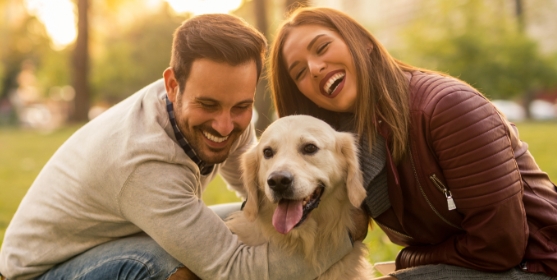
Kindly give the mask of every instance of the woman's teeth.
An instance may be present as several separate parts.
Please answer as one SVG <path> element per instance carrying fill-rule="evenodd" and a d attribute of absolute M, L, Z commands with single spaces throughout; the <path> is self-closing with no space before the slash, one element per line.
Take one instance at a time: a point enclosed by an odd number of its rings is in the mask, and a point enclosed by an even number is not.
<path fill-rule="evenodd" d="M 336 88 L 336 85 L 333 89 L 332 87 L 334 83 L 335 84 L 336 81 L 341 79 L 344 78 L 345 75 L 346 74 L 341 72 L 334 75 L 328 80 L 324 87 L 324 91 L 330 95 Z M 338 87 L 338 82 L 337 85 Z"/>
<path fill-rule="evenodd" d="M 203 135 L 210 140 L 217 143 L 220 143 L 227 140 L 228 138 L 228 136 L 222 137 L 215 136 L 207 132 L 203 131 Z"/>

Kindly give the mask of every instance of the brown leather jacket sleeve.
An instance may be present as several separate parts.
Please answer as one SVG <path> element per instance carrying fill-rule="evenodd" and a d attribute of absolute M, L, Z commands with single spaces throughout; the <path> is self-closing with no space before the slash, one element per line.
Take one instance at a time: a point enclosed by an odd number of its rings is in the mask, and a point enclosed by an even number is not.
<path fill-rule="evenodd" d="M 430 147 L 435 154 L 446 181 L 446 186 L 452 193 L 458 211 L 462 216 L 462 233 L 454 235 L 440 244 L 428 246 L 410 246 L 401 251 L 396 260 L 398 269 L 421 265 L 443 263 L 487 271 L 499 271 L 508 269 L 519 264 L 524 254 L 528 237 L 528 229 L 524 207 L 522 200 L 523 188 L 520 172 L 514 154 L 511 139 L 516 143 L 517 137 L 489 101 L 467 85 L 445 80 L 439 85 L 435 86 L 430 98 L 422 108 L 425 125 L 425 134 Z"/>

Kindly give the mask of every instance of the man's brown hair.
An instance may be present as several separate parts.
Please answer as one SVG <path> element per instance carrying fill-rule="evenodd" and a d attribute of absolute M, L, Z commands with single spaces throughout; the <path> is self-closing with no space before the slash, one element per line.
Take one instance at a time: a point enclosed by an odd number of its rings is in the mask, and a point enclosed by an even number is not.
<path fill-rule="evenodd" d="M 256 64 L 258 77 L 260 76 L 267 45 L 265 37 L 257 30 L 239 17 L 227 14 L 207 14 L 194 17 L 183 22 L 181 26 L 177 28 L 174 34 L 170 65 L 179 84 L 180 92 L 184 92 L 185 82 L 189 75 L 194 60 L 204 58 L 219 62 L 225 62 L 234 66 L 248 62 L 253 60 Z"/>

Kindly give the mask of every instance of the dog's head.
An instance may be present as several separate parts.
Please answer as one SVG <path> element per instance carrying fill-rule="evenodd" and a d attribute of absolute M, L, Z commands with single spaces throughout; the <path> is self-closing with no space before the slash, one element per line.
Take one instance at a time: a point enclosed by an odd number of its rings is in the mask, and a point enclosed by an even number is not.
<path fill-rule="evenodd" d="M 362 177 L 359 167 L 355 140 L 353 134 L 336 131 L 326 123 L 316 118 L 303 115 L 295 115 L 281 118 L 272 123 L 261 136 L 258 144 L 243 155 L 242 162 L 244 184 L 248 191 L 248 199 L 244 208 L 244 212 L 248 219 L 253 221 L 257 217 L 260 205 L 267 200 L 273 205 L 274 211 L 272 218 L 272 223 L 277 231 L 284 234 L 303 223 L 312 210 L 316 208 L 322 199 L 335 197 L 337 201 L 345 201 L 355 207 L 359 207 L 366 194 L 362 184 Z"/>

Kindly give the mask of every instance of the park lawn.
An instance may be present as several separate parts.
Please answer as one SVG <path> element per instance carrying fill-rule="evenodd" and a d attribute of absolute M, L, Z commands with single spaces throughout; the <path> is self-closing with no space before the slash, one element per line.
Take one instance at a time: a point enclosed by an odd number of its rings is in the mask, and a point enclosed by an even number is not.
<path fill-rule="evenodd" d="M 42 167 L 56 150 L 79 126 L 69 126 L 48 133 L 22 129 L 8 128 L 0 128 L 0 247 L 2 242 L 6 228 L 22 198 Z M 557 122 L 526 122 L 517 124 L 522 139 L 530 145 L 530 151 L 534 155 L 539 166 L 550 175 L 553 180 L 557 180 L 557 162 L 554 158 L 557 154 Z M 365 241 L 370 249 L 370 262 L 393 260 L 401 247 L 392 244 L 378 227 L 374 226 Z M 205 203 L 209 205 L 234 201 L 239 201 L 234 192 L 227 191 L 222 180 L 218 177 L 208 187 L 203 196 Z"/>

